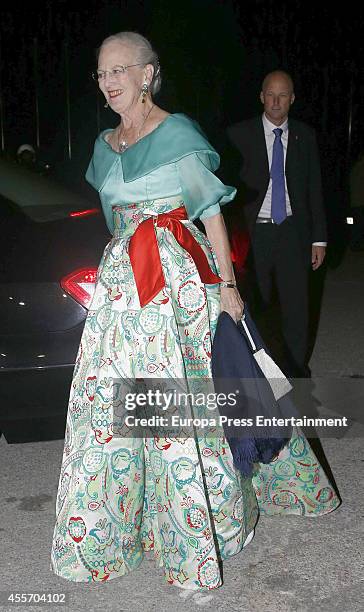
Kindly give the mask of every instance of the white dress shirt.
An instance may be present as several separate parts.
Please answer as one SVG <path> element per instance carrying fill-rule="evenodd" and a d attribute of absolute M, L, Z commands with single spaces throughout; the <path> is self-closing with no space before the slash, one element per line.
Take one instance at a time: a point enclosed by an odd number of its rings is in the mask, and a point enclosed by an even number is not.
<path fill-rule="evenodd" d="M 283 147 L 284 157 L 284 166 L 286 163 L 286 156 L 287 152 L 289 128 L 288 127 L 288 119 L 286 119 L 279 127 L 270 122 L 264 112 L 262 117 L 268 160 L 269 168 L 271 168 L 273 150 L 273 146 L 275 139 L 274 129 L 278 127 L 283 130 L 282 132 L 281 139 Z M 272 179 L 270 177 L 268 188 L 258 216 L 261 218 L 271 218 L 272 183 Z M 285 187 L 286 211 L 287 217 L 292 216 L 292 209 L 290 203 L 286 179 L 285 175 Z M 327 242 L 314 242 L 313 245 L 320 246 L 326 246 Z"/>

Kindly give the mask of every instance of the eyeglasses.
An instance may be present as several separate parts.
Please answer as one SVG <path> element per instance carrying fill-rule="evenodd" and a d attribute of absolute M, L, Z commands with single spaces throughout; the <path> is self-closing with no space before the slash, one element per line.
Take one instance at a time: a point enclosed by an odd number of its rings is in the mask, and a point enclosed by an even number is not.
<path fill-rule="evenodd" d="M 99 81 L 104 80 L 107 74 L 108 74 L 113 77 L 118 77 L 125 74 L 128 68 L 138 66 L 145 65 L 141 63 L 136 64 L 124 66 L 122 65 L 116 67 L 109 71 L 98 70 L 94 72 L 92 72 L 92 77 L 95 81 Z"/>

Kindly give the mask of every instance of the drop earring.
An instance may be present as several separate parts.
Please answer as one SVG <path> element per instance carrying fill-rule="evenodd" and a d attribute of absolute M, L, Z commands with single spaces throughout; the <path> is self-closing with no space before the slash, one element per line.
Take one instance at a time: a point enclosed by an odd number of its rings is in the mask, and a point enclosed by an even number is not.
<path fill-rule="evenodd" d="M 145 81 L 142 86 L 141 90 L 142 94 L 142 103 L 145 103 L 146 97 L 148 93 L 149 89 L 147 82 Z"/>
<path fill-rule="evenodd" d="M 109 105 L 107 101 L 104 105 L 104 107 L 105 109 L 109 107 Z"/>

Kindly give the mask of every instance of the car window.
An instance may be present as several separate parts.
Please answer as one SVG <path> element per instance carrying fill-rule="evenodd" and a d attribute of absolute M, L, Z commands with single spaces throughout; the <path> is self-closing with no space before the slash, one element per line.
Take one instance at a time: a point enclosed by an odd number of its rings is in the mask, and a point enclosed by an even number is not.
<path fill-rule="evenodd" d="M 4 206 L 4 211 L 2 216 L 10 214 L 10 209 L 20 211 L 31 220 L 40 223 L 67 217 L 72 212 L 90 209 L 90 202 L 49 177 L 38 175 L 4 159 L 0 159 L 0 188 L 1 206 Z"/>

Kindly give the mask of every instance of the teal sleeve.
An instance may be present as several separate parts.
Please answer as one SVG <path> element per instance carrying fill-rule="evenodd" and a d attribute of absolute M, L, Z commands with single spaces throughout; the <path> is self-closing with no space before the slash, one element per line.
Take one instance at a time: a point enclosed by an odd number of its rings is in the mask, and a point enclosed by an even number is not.
<path fill-rule="evenodd" d="M 100 195 L 100 198 L 105 219 L 105 221 L 110 233 L 113 234 L 114 232 L 114 225 L 112 207 L 108 205 L 108 203 L 104 201 L 102 197 Z"/>
<path fill-rule="evenodd" d="M 220 206 L 230 202 L 236 196 L 236 188 L 224 185 L 214 174 L 212 170 L 209 155 L 200 152 L 187 155 L 176 162 L 179 175 L 180 183 L 184 202 L 189 218 L 193 220 L 199 217 L 203 220 L 219 213 L 220 211 Z"/>
<path fill-rule="evenodd" d="M 89 164 L 85 177 L 86 179 L 95 189 L 99 191 L 99 195 L 105 220 L 110 233 L 113 234 L 114 228 L 112 209 L 108 202 L 107 198 L 105 198 L 101 191 L 103 185 L 105 181 L 105 179 L 101 182 L 98 178 L 98 174 L 102 165 L 103 160 L 100 156 L 98 147 L 95 146 L 94 154 Z M 106 165 L 104 169 L 105 176 L 108 176 L 110 172 L 110 162 L 108 169 Z"/>
<path fill-rule="evenodd" d="M 203 212 L 200 216 L 200 219 L 203 220 L 213 216 L 220 213 L 221 209 L 219 203 L 217 203 L 210 206 L 206 209 Z"/>

